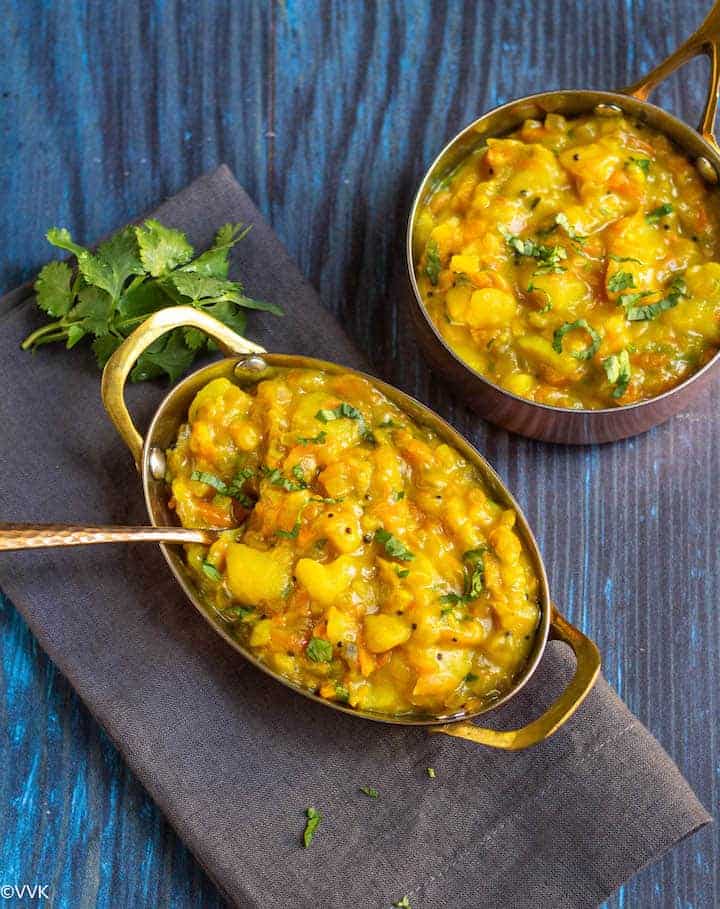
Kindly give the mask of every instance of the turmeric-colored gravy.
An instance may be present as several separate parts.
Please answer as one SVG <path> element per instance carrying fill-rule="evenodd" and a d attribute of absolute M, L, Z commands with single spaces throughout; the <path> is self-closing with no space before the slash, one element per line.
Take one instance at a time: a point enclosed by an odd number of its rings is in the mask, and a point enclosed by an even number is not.
<path fill-rule="evenodd" d="M 625 116 L 572 118 L 549 113 L 543 121 L 529 120 L 507 138 L 491 139 L 470 154 L 427 195 L 416 220 L 414 239 L 416 274 L 422 299 L 435 326 L 458 356 L 490 381 L 522 397 L 556 407 L 596 409 L 624 405 L 654 397 L 688 378 L 715 354 L 720 344 L 720 221 L 716 191 L 706 187 L 692 163 L 665 136 Z"/>
<path fill-rule="evenodd" d="M 514 527 L 516 514 L 492 500 L 476 468 L 429 429 L 419 426 L 362 377 L 304 369 L 280 369 L 247 391 L 225 378 L 212 380 L 196 396 L 167 459 L 172 506 L 184 526 L 224 528 L 219 540 L 210 546 L 187 545 L 187 562 L 204 597 L 243 644 L 277 674 L 327 699 L 385 715 L 440 715 L 476 710 L 507 692 L 528 658 L 539 619 L 539 584 L 526 549 Z"/>

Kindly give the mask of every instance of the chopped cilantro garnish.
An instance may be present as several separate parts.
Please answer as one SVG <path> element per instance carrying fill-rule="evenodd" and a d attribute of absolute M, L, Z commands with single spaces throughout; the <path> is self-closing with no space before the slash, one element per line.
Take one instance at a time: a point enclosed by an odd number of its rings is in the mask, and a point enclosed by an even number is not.
<path fill-rule="evenodd" d="M 436 241 L 431 239 L 427 244 L 426 253 L 426 258 L 425 273 L 433 286 L 437 286 L 441 264 L 438 246 Z"/>
<path fill-rule="evenodd" d="M 397 568 L 396 570 L 396 574 L 398 578 L 404 578 L 408 576 L 410 572 L 409 569 L 401 569 Z"/>
<path fill-rule="evenodd" d="M 609 258 L 614 261 L 620 263 L 627 262 L 631 262 L 636 263 L 642 265 L 642 261 L 636 258 L 627 256 L 620 256 L 612 254 L 609 254 Z"/>
<path fill-rule="evenodd" d="M 410 561 L 416 556 L 399 540 L 386 530 L 380 528 L 375 531 L 374 540 L 384 547 L 385 551 L 390 557 L 398 559 L 402 561 Z"/>
<path fill-rule="evenodd" d="M 292 529 L 288 531 L 281 529 L 276 529 L 275 534 L 280 537 L 288 539 L 297 539 L 301 525 L 300 515 L 299 513 L 296 521 Z"/>
<path fill-rule="evenodd" d="M 194 470 L 191 474 L 191 480 L 201 482 L 212 487 L 220 494 L 237 499 L 245 508 L 252 508 L 254 503 L 244 492 L 242 488 L 246 480 L 254 475 L 254 471 L 250 468 L 245 468 L 240 470 L 236 477 L 229 483 L 227 483 L 215 475 L 207 472 Z"/>
<path fill-rule="evenodd" d="M 347 702 L 349 699 L 349 692 L 347 688 L 341 685 L 337 684 L 335 687 L 335 696 L 339 702 Z"/>
<path fill-rule="evenodd" d="M 441 611 L 441 617 L 451 612 L 454 606 L 471 601 L 478 598 L 482 591 L 484 583 L 484 555 L 487 550 L 481 546 L 464 553 L 463 558 L 465 565 L 464 586 L 462 594 L 454 593 L 446 593 L 440 597 L 439 601 L 444 607 Z"/>
<path fill-rule="evenodd" d="M 434 768 L 432 767 L 427 767 L 427 774 L 429 778 L 434 779 L 436 778 L 436 772 Z"/>
<path fill-rule="evenodd" d="M 306 654 L 311 661 L 319 663 L 324 662 L 330 662 L 332 659 L 333 651 L 332 644 L 328 641 L 322 638 L 312 637 L 309 642 L 306 649 Z"/>
<path fill-rule="evenodd" d="M 629 321 L 647 321 L 655 319 L 660 313 L 675 307 L 683 296 L 687 296 L 687 287 L 682 275 L 676 275 L 671 282 L 666 297 L 658 301 L 643 306 L 627 305 L 626 316 Z"/>
<path fill-rule="evenodd" d="M 669 203 L 664 203 L 646 214 L 645 218 L 648 223 L 653 224 L 657 223 L 664 217 L 674 211 L 673 205 Z"/>
<path fill-rule="evenodd" d="M 500 225 L 499 230 L 508 245 L 514 252 L 517 258 L 522 256 L 536 259 L 540 265 L 534 274 L 559 273 L 565 271 L 564 267 L 559 264 L 567 258 L 567 252 L 562 245 L 550 246 L 539 244 L 531 239 L 523 239 L 510 233 L 506 228 Z"/>
<path fill-rule="evenodd" d="M 478 680 L 479 676 L 471 672 L 467 673 L 464 680 L 469 683 L 471 683 Z"/>
<path fill-rule="evenodd" d="M 213 581 L 218 582 L 222 581 L 222 575 L 218 569 L 213 565 L 209 562 L 205 561 L 202 564 L 202 569 L 205 575 Z"/>
<path fill-rule="evenodd" d="M 582 245 L 588 237 L 578 234 L 576 230 L 571 226 L 567 217 L 564 213 L 561 212 L 556 215 L 555 223 L 562 228 L 570 239 Z"/>
<path fill-rule="evenodd" d="M 279 468 L 271 468 L 265 465 L 260 469 L 263 476 L 271 485 L 276 486 L 290 492 L 298 491 L 307 488 L 308 484 L 304 478 L 304 474 L 300 465 L 296 464 L 292 469 L 293 476 L 295 477 L 295 481 L 291 480 L 283 475 Z"/>
<path fill-rule="evenodd" d="M 251 616 L 255 615 L 255 610 L 241 606 L 234 606 L 223 611 L 222 614 L 224 618 L 232 620 L 238 620 L 242 621 Z"/>
<path fill-rule="evenodd" d="M 312 437 L 298 437 L 297 444 L 304 445 L 317 444 L 321 444 L 325 442 L 327 435 L 326 431 L 322 430 L 316 436 Z"/>
<path fill-rule="evenodd" d="M 629 159 L 629 163 L 636 165 L 637 167 L 641 169 L 645 176 L 649 175 L 648 174 L 651 162 L 649 158 L 636 158 L 631 156 Z"/>
<path fill-rule="evenodd" d="M 316 414 L 316 418 L 322 422 L 327 423 L 342 418 L 348 418 L 358 420 L 363 420 L 363 416 L 359 410 L 343 401 L 340 405 L 334 409 L 321 409 Z"/>
<path fill-rule="evenodd" d="M 580 319 L 573 322 L 567 322 L 554 331 L 552 347 L 558 354 L 562 353 L 564 336 L 567 332 L 578 329 L 583 329 L 590 335 L 591 343 L 585 348 L 579 351 L 570 351 L 571 356 L 579 360 L 587 360 L 593 357 L 600 345 L 601 338 L 597 331 L 589 325 L 585 319 Z"/>
<path fill-rule="evenodd" d="M 373 787 L 365 786 L 360 788 L 360 792 L 371 798 L 376 799 L 379 795 L 379 791 Z"/>
<path fill-rule="evenodd" d="M 617 271 L 610 278 L 607 286 L 609 291 L 614 292 L 618 292 L 635 287 L 634 277 L 632 273 L 621 271 Z"/>
<path fill-rule="evenodd" d="M 409 901 L 409 897 L 406 895 L 401 899 L 397 901 L 392 904 L 395 909 L 412 909 L 411 905 Z"/>
<path fill-rule="evenodd" d="M 617 355 L 612 355 L 603 361 L 603 365 L 608 381 L 612 384 L 616 386 L 613 392 L 613 397 L 618 398 L 622 397 L 627 389 L 630 380 L 631 374 L 629 358 L 627 350 L 623 350 Z"/>
<path fill-rule="evenodd" d="M 312 842 L 316 831 L 320 823 L 322 816 L 319 811 L 311 807 L 308 807 L 305 812 L 307 820 L 303 836 L 303 844 L 305 848 L 308 848 Z"/>

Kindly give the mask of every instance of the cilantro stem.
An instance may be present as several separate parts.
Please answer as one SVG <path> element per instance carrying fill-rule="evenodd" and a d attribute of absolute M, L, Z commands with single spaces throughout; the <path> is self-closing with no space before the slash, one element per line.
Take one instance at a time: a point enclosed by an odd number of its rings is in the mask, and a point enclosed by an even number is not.
<path fill-rule="evenodd" d="M 55 322 L 49 323 L 39 328 L 30 334 L 21 344 L 21 349 L 26 350 L 30 349 L 33 345 L 38 346 L 66 337 L 66 325 L 63 318 Z"/>

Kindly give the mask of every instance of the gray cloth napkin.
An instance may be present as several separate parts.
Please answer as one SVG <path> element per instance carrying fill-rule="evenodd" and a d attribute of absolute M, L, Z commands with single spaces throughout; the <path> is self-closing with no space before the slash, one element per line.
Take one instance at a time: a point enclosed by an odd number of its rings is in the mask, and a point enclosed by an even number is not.
<path fill-rule="evenodd" d="M 114 740 L 127 761 L 229 901 L 241 907 L 316 909 L 383 909 L 408 894 L 413 909 L 436 907 L 594 907 L 631 875 L 710 819 L 666 753 L 601 678 L 577 715 L 547 743 L 521 753 L 503 753 L 414 728 L 390 727 L 339 714 L 289 691 L 248 664 L 213 633 L 179 591 L 159 551 L 150 544 L 11 554 L 0 556 L 0 586 L 24 616 L 39 641 Z M 44 349 L 34 357 L 20 351 L 17 342 L 40 321 L 37 312 L 16 293 L 0 303 L 0 413 L 2 466 L 0 516 L 1 520 L 136 523 L 146 520 L 138 478 L 100 403 L 99 376 L 88 352 Z M 229 220 L 252 222 L 255 228 L 236 251 L 236 265 L 252 294 L 283 304 L 285 319 L 253 314 L 249 334 L 271 350 L 311 354 L 361 368 L 364 361 L 309 286 L 227 168 L 221 167 L 162 205 L 155 214 L 166 223 L 183 229 L 198 248 L 208 244 L 217 225 Z M 525 690 L 498 714 L 495 723 L 506 729 L 529 721 L 557 694 L 572 672 L 572 657 L 563 645 L 551 644 L 540 668 Z M 166 389 L 146 385 L 129 389 L 131 406 L 143 427 Z M 299 845 L 307 805 L 322 811 L 323 819 L 311 848 Z M 358 792 L 361 786 L 377 787 L 380 798 L 370 799 Z"/>

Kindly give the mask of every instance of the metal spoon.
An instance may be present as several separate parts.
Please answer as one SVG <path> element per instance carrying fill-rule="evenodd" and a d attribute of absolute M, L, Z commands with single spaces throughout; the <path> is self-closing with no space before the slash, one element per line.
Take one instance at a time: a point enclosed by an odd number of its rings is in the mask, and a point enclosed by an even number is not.
<path fill-rule="evenodd" d="M 0 551 L 107 543 L 134 542 L 177 543 L 199 543 L 209 545 L 218 539 L 218 532 L 207 529 L 189 529 L 178 527 L 132 526 L 88 526 L 53 524 L 0 524 Z"/>

